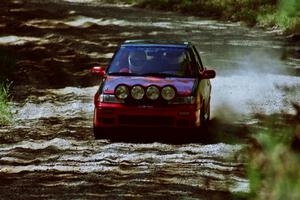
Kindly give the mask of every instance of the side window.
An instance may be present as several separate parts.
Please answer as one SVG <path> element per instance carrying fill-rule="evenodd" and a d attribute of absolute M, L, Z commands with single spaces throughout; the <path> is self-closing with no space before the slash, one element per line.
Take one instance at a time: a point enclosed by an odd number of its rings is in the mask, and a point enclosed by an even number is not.
<path fill-rule="evenodd" d="M 204 69 L 201 61 L 200 56 L 196 48 L 195 47 L 194 45 L 192 49 L 195 56 L 195 58 L 196 62 L 199 67 L 199 71 L 203 71 Z"/>
<path fill-rule="evenodd" d="M 186 52 L 185 53 L 185 74 L 189 75 L 187 76 L 196 77 L 194 76 L 198 73 L 196 73 L 195 64 L 194 66 L 191 58 L 190 53 Z"/>

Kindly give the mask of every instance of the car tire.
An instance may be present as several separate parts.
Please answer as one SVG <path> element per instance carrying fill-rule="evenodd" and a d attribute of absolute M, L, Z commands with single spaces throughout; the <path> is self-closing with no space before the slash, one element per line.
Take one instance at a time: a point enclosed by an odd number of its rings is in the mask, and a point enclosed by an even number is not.
<path fill-rule="evenodd" d="M 204 101 L 200 110 L 200 126 L 198 127 L 202 128 L 200 127 L 205 127 L 209 121 L 210 117 L 210 100 L 209 102 L 206 109 L 205 110 L 205 105 Z"/>
<path fill-rule="evenodd" d="M 204 107 L 202 104 L 202 107 L 200 109 L 200 113 L 198 113 L 200 122 L 199 122 L 198 126 L 194 127 L 192 131 L 192 135 L 193 133 L 192 137 L 195 137 L 193 138 L 198 139 L 198 137 L 202 137 L 203 133 L 203 128 L 205 124 L 205 116 Z"/>
<path fill-rule="evenodd" d="M 96 127 L 94 125 L 93 130 L 95 139 L 107 139 L 107 134 L 106 136 L 107 130 L 104 129 L 106 128 Z"/>
<path fill-rule="evenodd" d="M 204 103 L 200 110 L 200 128 L 203 127 L 206 121 L 205 116 L 205 112 Z"/>
<path fill-rule="evenodd" d="M 206 115 L 207 116 L 205 120 L 205 122 L 208 122 L 210 119 L 210 100 L 207 106 L 207 110 Z"/>

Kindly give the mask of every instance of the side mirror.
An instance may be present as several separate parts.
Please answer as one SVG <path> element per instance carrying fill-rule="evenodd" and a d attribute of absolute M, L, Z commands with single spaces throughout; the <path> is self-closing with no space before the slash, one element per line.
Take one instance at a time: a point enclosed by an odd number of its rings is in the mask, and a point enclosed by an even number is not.
<path fill-rule="evenodd" d="M 200 73 L 200 78 L 205 79 L 210 79 L 215 78 L 216 74 L 217 73 L 213 70 L 205 70 L 201 72 Z"/>
<path fill-rule="evenodd" d="M 106 75 L 105 69 L 102 67 L 97 66 L 93 67 L 90 71 L 91 73 L 102 77 L 105 77 Z"/>

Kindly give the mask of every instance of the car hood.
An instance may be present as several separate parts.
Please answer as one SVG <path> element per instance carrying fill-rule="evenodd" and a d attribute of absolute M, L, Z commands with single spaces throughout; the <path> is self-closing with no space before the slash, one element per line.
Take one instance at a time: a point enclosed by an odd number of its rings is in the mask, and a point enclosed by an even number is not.
<path fill-rule="evenodd" d="M 149 86 L 150 85 L 155 85 L 159 87 L 164 87 L 162 86 L 170 85 L 174 86 L 177 90 L 178 95 L 183 96 L 187 96 L 192 95 L 193 90 L 196 80 L 195 78 L 183 78 L 171 77 L 167 78 L 153 77 L 134 77 L 114 76 L 108 76 L 105 81 L 103 88 L 103 93 L 108 94 L 113 94 L 116 87 L 120 84 L 124 84 L 130 86 L 137 85 L 141 85 L 145 87 Z"/>

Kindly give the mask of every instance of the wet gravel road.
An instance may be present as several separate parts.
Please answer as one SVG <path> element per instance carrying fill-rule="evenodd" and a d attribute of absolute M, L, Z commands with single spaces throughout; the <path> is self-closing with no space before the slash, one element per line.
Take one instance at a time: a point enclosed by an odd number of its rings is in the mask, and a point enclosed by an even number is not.
<path fill-rule="evenodd" d="M 247 194 L 250 189 L 245 170 L 249 128 L 258 127 L 259 121 L 253 114 L 294 113 L 290 102 L 300 102 L 299 86 L 300 50 L 300 41 L 290 40 L 273 31 L 264 31 L 257 28 L 248 28 L 238 23 L 230 23 L 173 14 L 142 10 L 130 7 L 105 5 L 98 1 L 48 1 L 28 0 L 0 2 L 0 51 L 14 59 L 15 65 L 12 108 L 15 121 L 13 125 L 0 127 L 0 199 L 171 199 L 231 199 L 239 194 Z M 148 140 L 133 138 L 117 141 L 101 140 L 95 141 L 92 132 L 93 97 L 97 87 L 98 80 L 89 74 L 89 68 L 95 65 L 105 66 L 119 43 L 127 39 L 141 39 L 154 38 L 188 40 L 193 41 L 201 52 L 204 64 L 215 69 L 218 75 L 213 81 L 212 118 L 209 128 L 203 130 L 202 136 L 188 140 L 177 136 L 173 141 L 160 138 L 165 132 L 154 135 Z M 173 138 L 176 133 L 168 133 Z M 125 135 L 124 131 L 117 134 Z M 233 136 L 239 140 L 232 140 Z"/>

